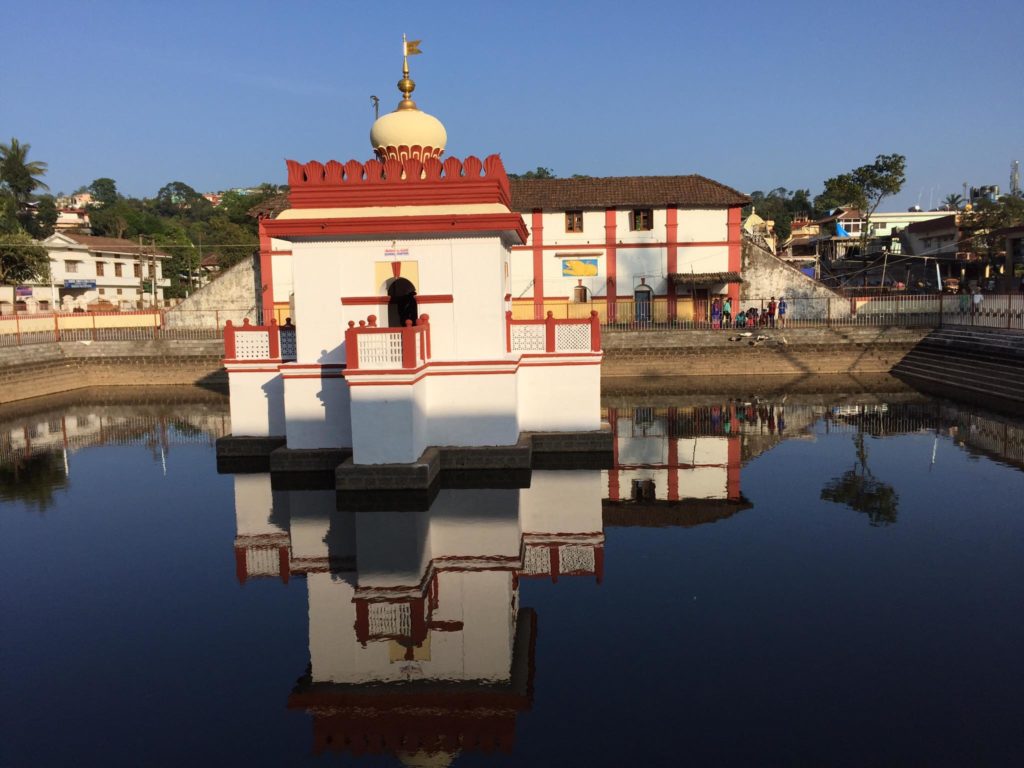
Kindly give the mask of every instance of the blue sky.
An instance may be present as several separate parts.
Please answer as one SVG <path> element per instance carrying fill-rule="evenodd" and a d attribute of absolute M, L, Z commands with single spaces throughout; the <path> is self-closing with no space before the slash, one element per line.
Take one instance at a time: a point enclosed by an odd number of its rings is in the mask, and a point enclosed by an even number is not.
<path fill-rule="evenodd" d="M 546 165 L 562 176 L 701 173 L 746 192 L 782 186 L 819 192 L 824 179 L 894 151 L 908 156 L 908 184 L 888 209 L 938 201 L 967 183 L 1007 186 L 1011 159 L 1024 160 L 1024 2 L 1004 0 L 975 4 L 944 2 L 667 2 L 371 3 L 331 2 L 74 2 L 22 3 L 6 20 L 5 46 L 0 49 L 0 137 L 31 143 L 30 158 L 49 162 L 48 183 L 56 193 L 109 175 L 127 195 L 150 196 L 165 183 L 179 179 L 202 191 L 286 180 L 284 160 L 370 158 L 371 93 L 390 111 L 397 104 L 402 32 L 423 40 L 424 55 L 410 59 L 418 105 L 446 123 L 449 155 L 500 153 L 511 172 Z"/>

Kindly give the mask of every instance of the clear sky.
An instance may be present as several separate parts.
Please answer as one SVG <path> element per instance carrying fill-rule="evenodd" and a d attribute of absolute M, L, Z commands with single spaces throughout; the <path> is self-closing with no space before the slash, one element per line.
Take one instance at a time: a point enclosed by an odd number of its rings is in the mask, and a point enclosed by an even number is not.
<path fill-rule="evenodd" d="M 1024 160 L 1024 1 L 912 2 L 658 2 L 416 2 L 110 2 L 21 3 L 6 14 L 0 57 L 0 138 L 31 143 L 30 159 L 48 161 L 51 190 L 68 192 L 101 176 L 113 177 L 124 194 L 148 196 L 173 179 L 207 191 L 286 180 L 284 160 L 368 159 L 373 93 L 389 111 L 399 100 L 401 33 L 423 40 L 423 55 L 410 58 L 418 105 L 446 123 L 449 155 L 501 153 L 510 172 L 548 166 L 561 176 L 700 173 L 745 191 L 806 187 L 817 195 L 824 179 L 893 152 L 907 155 L 908 175 L 904 192 L 885 209 L 929 204 L 962 190 L 962 183 L 1009 185 L 1010 160 Z"/>

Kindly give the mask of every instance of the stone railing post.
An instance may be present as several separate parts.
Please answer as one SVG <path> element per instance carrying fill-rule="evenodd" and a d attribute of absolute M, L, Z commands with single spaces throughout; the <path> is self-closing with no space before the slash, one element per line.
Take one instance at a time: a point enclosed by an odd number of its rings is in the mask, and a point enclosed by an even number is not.
<path fill-rule="evenodd" d="M 401 328 L 402 348 L 402 367 L 408 369 L 417 367 L 416 342 L 417 330 L 413 324 L 413 320 L 405 320 L 405 327 Z"/>
<path fill-rule="evenodd" d="M 345 332 L 346 352 L 346 367 L 353 370 L 359 368 L 359 362 L 357 332 L 354 321 L 348 321 L 348 328 Z M 364 321 L 360 321 L 361 326 Z"/>
<path fill-rule="evenodd" d="M 590 313 L 591 339 L 591 351 L 595 352 L 600 351 L 601 347 L 600 321 L 598 312 L 593 310 Z"/>
<path fill-rule="evenodd" d="M 276 360 L 280 358 L 280 345 L 279 330 L 276 322 L 276 318 L 272 317 L 268 325 L 269 349 L 269 359 Z"/>
<path fill-rule="evenodd" d="M 235 329 L 231 320 L 227 320 L 224 329 L 224 337 L 225 357 L 228 359 L 235 359 Z"/>
<path fill-rule="evenodd" d="M 550 353 L 555 351 L 556 341 L 555 322 L 552 311 L 548 311 L 545 319 L 546 335 L 546 342 L 545 351 Z"/>
<path fill-rule="evenodd" d="M 512 322 L 512 312 L 509 310 L 505 312 L 506 318 L 506 350 L 509 354 L 512 350 L 511 332 Z"/>

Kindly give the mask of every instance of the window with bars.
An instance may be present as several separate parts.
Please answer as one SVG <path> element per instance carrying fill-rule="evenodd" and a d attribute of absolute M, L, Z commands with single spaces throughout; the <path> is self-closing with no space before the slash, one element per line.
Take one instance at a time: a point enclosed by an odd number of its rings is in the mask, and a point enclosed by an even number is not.
<path fill-rule="evenodd" d="M 649 231 L 653 229 L 653 210 L 649 208 L 635 209 L 630 212 L 630 231 Z"/>
<path fill-rule="evenodd" d="M 96 273 L 97 277 L 101 277 L 105 276 L 105 263 L 100 261 L 95 262 Z"/>
<path fill-rule="evenodd" d="M 142 268 L 140 264 L 137 263 L 133 265 L 134 277 L 138 278 L 142 277 Z"/>
<path fill-rule="evenodd" d="M 115 276 L 118 277 L 123 277 L 123 265 L 119 263 L 114 264 Z"/>
<path fill-rule="evenodd" d="M 65 273 L 73 274 L 78 272 L 78 267 L 80 262 L 74 261 L 65 261 Z"/>
<path fill-rule="evenodd" d="M 583 233 L 583 211 L 567 211 L 565 214 L 565 231 L 568 233 Z"/>

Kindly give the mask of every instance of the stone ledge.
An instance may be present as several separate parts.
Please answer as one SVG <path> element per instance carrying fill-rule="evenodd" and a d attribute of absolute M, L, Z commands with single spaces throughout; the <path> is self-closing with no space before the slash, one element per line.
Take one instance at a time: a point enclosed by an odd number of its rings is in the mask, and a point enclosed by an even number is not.
<path fill-rule="evenodd" d="M 296 449 L 284 447 L 278 447 L 269 454 L 269 464 L 271 473 L 312 472 L 333 472 L 342 462 L 351 461 L 352 452 L 350 448 L 330 448 Z"/>
<path fill-rule="evenodd" d="M 426 449 L 416 462 L 405 464 L 391 464 L 355 465 L 350 457 L 335 467 L 335 474 L 337 491 L 394 490 L 425 490 L 436 484 L 441 468 L 440 450 L 434 446 Z"/>

